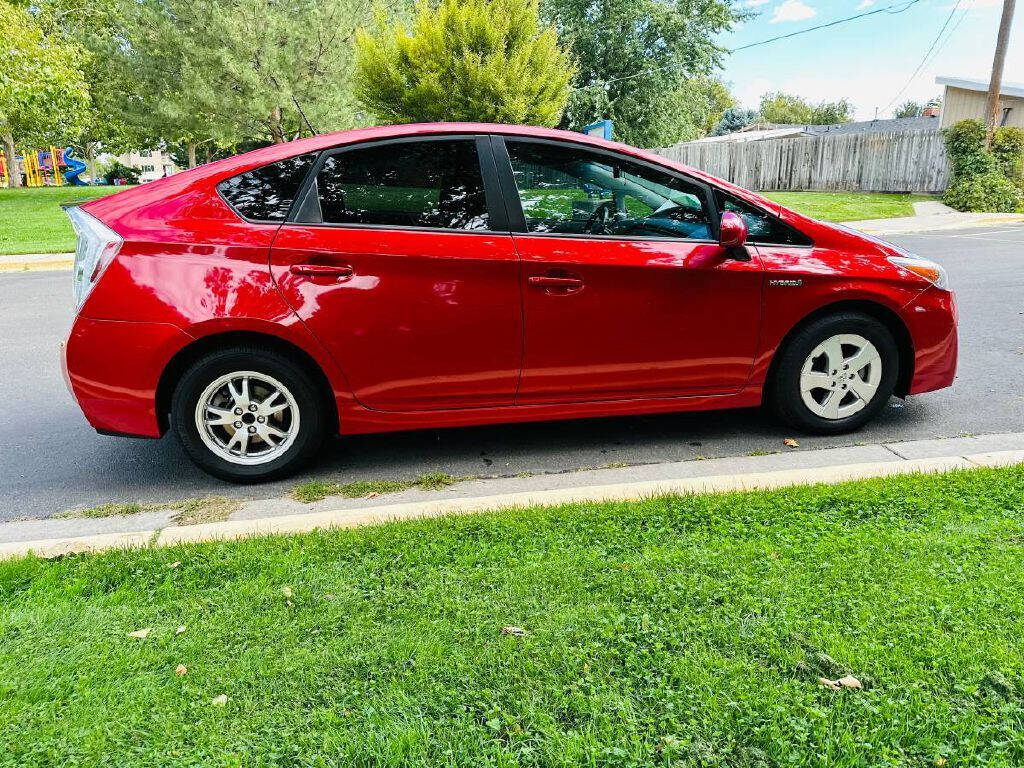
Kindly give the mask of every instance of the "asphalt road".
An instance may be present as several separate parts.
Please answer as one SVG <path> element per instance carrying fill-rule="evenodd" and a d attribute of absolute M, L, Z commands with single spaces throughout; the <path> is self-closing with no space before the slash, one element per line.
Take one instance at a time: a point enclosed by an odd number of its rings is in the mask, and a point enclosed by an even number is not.
<path fill-rule="evenodd" d="M 47 517 L 63 511 L 113 501 L 166 501 L 211 494 L 263 498 L 285 493 L 297 482 L 312 476 L 337 480 L 413 478 L 427 471 L 444 471 L 456 475 L 499 475 L 567 471 L 616 463 L 648 463 L 782 450 L 784 437 L 797 436 L 802 449 L 875 442 L 1024 430 L 1024 226 L 900 236 L 894 240 L 914 252 L 939 261 L 948 269 L 961 309 L 961 355 L 958 379 L 952 388 L 891 403 L 880 418 L 856 434 L 827 438 L 794 435 L 758 410 L 651 416 L 424 431 L 344 438 L 332 442 L 304 478 L 249 488 L 227 485 L 194 469 L 172 437 L 157 441 L 123 439 L 98 435 L 89 427 L 63 384 L 56 351 L 72 320 L 70 275 L 66 272 L 33 272 L 0 276 L 0 520 Z"/>

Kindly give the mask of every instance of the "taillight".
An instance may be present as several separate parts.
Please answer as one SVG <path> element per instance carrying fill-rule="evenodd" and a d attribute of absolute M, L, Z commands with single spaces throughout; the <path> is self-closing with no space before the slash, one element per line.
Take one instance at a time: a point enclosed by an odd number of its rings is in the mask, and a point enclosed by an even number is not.
<path fill-rule="evenodd" d="M 76 309 L 80 308 L 101 275 L 116 255 L 123 241 L 119 235 L 77 206 L 69 206 L 65 208 L 77 235 L 77 242 L 73 270 L 73 291 L 76 305 Z"/>

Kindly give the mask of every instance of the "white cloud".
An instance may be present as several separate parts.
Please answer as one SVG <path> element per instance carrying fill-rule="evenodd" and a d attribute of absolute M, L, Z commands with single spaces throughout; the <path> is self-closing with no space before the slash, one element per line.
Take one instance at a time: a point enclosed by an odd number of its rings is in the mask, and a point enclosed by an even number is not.
<path fill-rule="evenodd" d="M 856 8 L 857 11 L 865 10 L 875 4 L 876 0 L 862 0 Z"/>
<path fill-rule="evenodd" d="M 761 6 L 766 4 L 772 0 L 746 0 L 741 4 L 745 7 L 752 8 Z"/>
<path fill-rule="evenodd" d="M 787 0 L 776 7 L 771 23 L 790 22 L 805 20 L 816 16 L 816 11 L 801 0 Z"/>

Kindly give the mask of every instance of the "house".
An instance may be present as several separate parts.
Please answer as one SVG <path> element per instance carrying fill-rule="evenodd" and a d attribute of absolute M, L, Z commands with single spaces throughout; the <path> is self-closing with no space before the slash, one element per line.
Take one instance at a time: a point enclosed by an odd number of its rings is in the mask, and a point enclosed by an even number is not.
<path fill-rule="evenodd" d="M 986 120 L 987 103 L 989 82 L 984 80 L 940 76 L 936 78 L 936 83 L 945 87 L 941 115 L 941 127 L 946 128 L 961 120 L 970 119 Z M 1024 128 L 1024 84 L 1003 81 L 1000 95 L 1000 125 Z"/>
<path fill-rule="evenodd" d="M 140 182 L 152 181 L 174 173 L 180 170 L 174 163 L 169 153 L 158 149 L 154 150 L 147 150 L 133 151 L 120 155 L 117 159 L 124 165 L 139 169 L 141 173 Z"/>

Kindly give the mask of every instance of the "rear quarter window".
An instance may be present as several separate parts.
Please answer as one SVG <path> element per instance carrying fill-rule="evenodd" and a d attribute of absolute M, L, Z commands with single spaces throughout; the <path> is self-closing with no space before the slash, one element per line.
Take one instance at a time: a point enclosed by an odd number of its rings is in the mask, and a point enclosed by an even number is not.
<path fill-rule="evenodd" d="M 285 220 L 305 177 L 316 157 L 314 153 L 289 158 L 254 169 L 222 181 L 217 186 L 219 193 L 232 209 L 245 219 L 253 221 L 281 222 Z"/>

